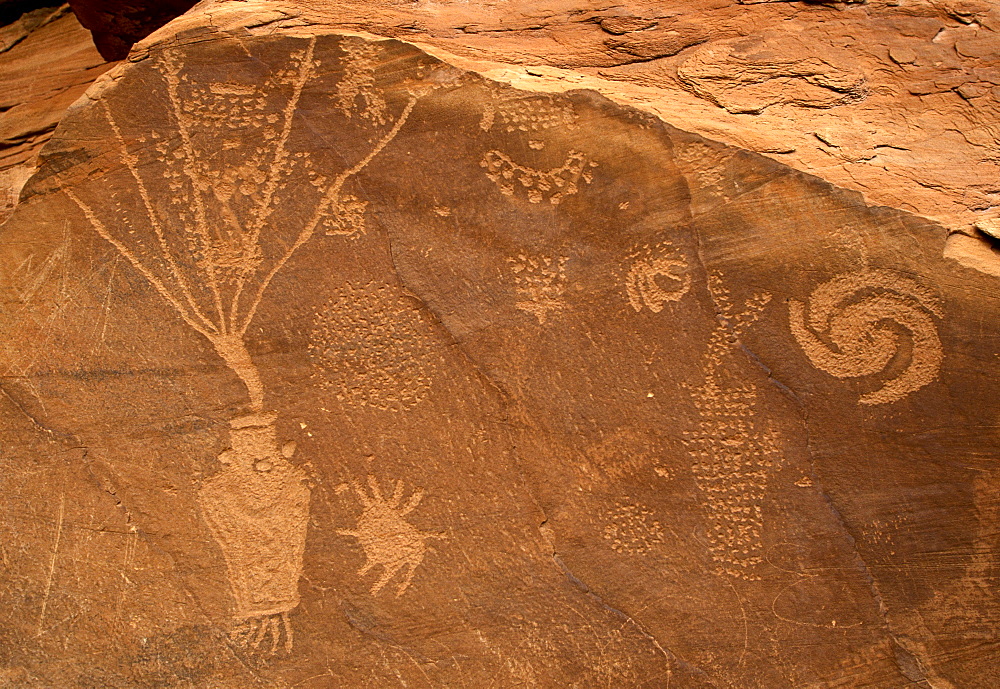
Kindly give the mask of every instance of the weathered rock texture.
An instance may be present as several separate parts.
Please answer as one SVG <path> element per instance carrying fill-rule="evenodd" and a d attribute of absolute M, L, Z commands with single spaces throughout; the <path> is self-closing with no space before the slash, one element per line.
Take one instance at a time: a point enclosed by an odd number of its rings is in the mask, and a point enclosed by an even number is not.
<path fill-rule="evenodd" d="M 709 138 L 761 153 L 845 188 L 862 192 L 869 203 L 910 211 L 936 220 L 952 230 L 970 230 L 976 223 L 1000 218 L 1000 167 L 996 160 L 1000 92 L 1000 7 L 987 0 L 876 0 L 866 3 L 741 3 L 724 0 L 637 0 L 609 6 L 569 0 L 523 0 L 498 5 L 447 1 L 403 7 L 391 2 L 366 3 L 295 0 L 228 3 L 210 0 L 163 30 L 169 32 L 210 21 L 222 27 L 230 20 L 265 35 L 283 28 L 315 25 L 365 31 L 421 43 L 465 58 L 497 63 L 490 76 L 530 89 L 591 88 L 618 102 L 636 106 Z"/>
<path fill-rule="evenodd" d="M 3 508 L 0 663 L 8 684 L 31 687 L 879 687 L 995 687 L 1000 653 L 1000 477 L 993 396 L 997 277 L 944 257 L 949 228 L 884 206 L 767 158 L 702 138 L 589 90 L 538 91 L 528 74 L 511 69 L 507 82 L 404 42 L 321 29 L 315 21 L 235 12 L 184 17 L 145 41 L 64 118 L 0 237 Z M 712 55 L 691 51 L 675 69 L 699 95 L 732 110 L 871 107 L 871 75 L 833 47 L 815 61 L 789 58 L 774 88 L 759 88 L 760 54 L 735 41 Z M 661 18 L 569 23 L 607 46 Z M 647 63 L 673 36 L 665 27 L 647 53 L 604 66 Z M 793 7 L 740 8 L 740 12 L 795 12 Z M 718 64 L 738 64 L 729 84 Z M 659 113 L 665 90 L 645 105 Z"/>
<path fill-rule="evenodd" d="M 95 49 L 87 31 L 82 28 L 68 7 L 42 8 L 26 13 L 14 22 L 0 28 L 0 84 L 4 85 L 0 98 L 0 221 L 6 219 L 16 204 L 21 187 L 34 170 L 38 153 L 70 105 L 79 98 L 93 82 L 108 66 Z"/>
<path fill-rule="evenodd" d="M 71 0 L 69 4 L 83 26 L 91 31 L 95 45 L 104 58 L 111 61 L 124 59 L 133 44 L 192 7 L 197 0 Z"/>

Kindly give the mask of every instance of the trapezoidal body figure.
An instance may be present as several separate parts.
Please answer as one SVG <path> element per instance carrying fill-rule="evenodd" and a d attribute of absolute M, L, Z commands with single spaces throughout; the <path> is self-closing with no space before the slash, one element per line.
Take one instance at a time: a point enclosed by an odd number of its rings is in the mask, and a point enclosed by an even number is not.
<path fill-rule="evenodd" d="M 274 278 L 315 235 L 353 235 L 345 231 L 330 232 L 347 203 L 357 216 L 366 206 L 341 192 L 346 182 L 367 166 L 399 134 L 419 97 L 407 84 L 383 91 L 377 84 L 383 46 L 353 37 L 323 44 L 340 74 L 338 84 L 320 94 L 360 135 L 339 155 L 341 169 L 320 171 L 298 141 L 309 127 L 300 111 L 300 100 L 309 89 L 328 89 L 314 82 L 331 69 L 317 55 L 317 38 L 296 40 L 293 49 L 274 58 L 249 60 L 233 51 L 239 69 L 225 70 L 226 80 L 214 81 L 193 70 L 175 48 L 166 48 L 151 59 L 148 80 L 164 103 L 169 131 L 114 107 L 114 98 L 104 99 L 99 110 L 117 150 L 117 174 L 129 203 L 110 202 L 103 194 L 63 187 L 95 232 L 116 250 L 190 329 L 205 339 L 245 388 L 249 404 L 230 422 L 229 447 L 218 457 L 220 469 L 202 483 L 197 493 L 201 513 L 225 560 L 231 592 L 231 639 L 253 653 L 291 650 L 291 628 L 287 614 L 298 605 L 310 499 L 304 471 L 289 462 L 291 443 L 280 444 L 276 427 L 280 412 L 267 410 L 265 388 L 247 345 L 247 332 Z"/>

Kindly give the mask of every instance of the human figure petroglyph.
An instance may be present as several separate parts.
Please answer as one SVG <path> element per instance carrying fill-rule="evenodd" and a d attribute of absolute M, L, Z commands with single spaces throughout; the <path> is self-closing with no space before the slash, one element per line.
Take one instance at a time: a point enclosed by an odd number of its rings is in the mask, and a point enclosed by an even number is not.
<path fill-rule="evenodd" d="M 356 538 L 364 551 L 365 561 L 358 571 L 358 576 L 363 576 L 378 565 L 383 570 L 370 589 L 371 595 L 377 595 L 390 580 L 405 569 L 402 579 L 396 589 L 396 597 L 401 596 L 411 584 L 415 572 L 422 562 L 428 550 L 426 540 L 447 538 L 443 535 L 419 531 L 404 518 L 420 504 L 424 496 L 423 489 L 414 490 L 404 504 L 404 486 L 402 481 L 396 481 L 392 495 L 385 496 L 375 477 L 370 474 L 367 478 L 368 490 L 355 480 L 351 484 L 363 508 L 354 529 L 337 530 L 340 534 Z"/>
<path fill-rule="evenodd" d="M 369 132 L 368 147 L 336 172 L 318 173 L 306 152 L 293 152 L 289 143 L 302 94 L 321 66 L 315 55 L 316 38 L 304 39 L 284 64 L 271 66 L 262 83 L 256 76 L 211 84 L 197 79 L 179 54 L 167 50 L 150 64 L 164 85 L 173 133 L 126 131 L 105 99 L 102 110 L 143 219 L 141 223 L 102 199 L 86 199 L 75 189 L 63 188 L 93 229 L 139 272 L 186 325 L 206 339 L 247 390 L 250 414 L 233 420 L 230 434 L 231 450 L 219 457 L 222 469 L 203 483 L 198 494 L 201 511 L 225 558 L 234 604 L 234 639 L 253 648 L 292 646 L 288 613 L 299 603 L 297 582 L 302 570 L 310 492 L 303 472 L 292 465 L 277 446 L 274 415 L 265 412 L 265 388 L 246 344 L 247 332 L 274 277 L 320 229 L 329 234 L 355 236 L 363 230 L 364 201 L 341 194 L 345 184 L 367 166 L 397 136 L 425 89 L 419 84 L 401 94 L 403 102 L 390 105 L 373 82 L 382 47 L 354 37 L 340 44 L 346 58 L 345 81 L 334 95 L 342 113 L 362 122 Z M 291 219 L 274 217 L 297 195 L 297 177 L 306 177 L 316 191 L 315 205 Z M 148 186 L 155 179 L 165 179 L 172 198 L 160 201 Z"/>
<path fill-rule="evenodd" d="M 899 350 L 899 327 L 908 331 L 911 342 L 909 360 L 904 370 L 877 390 L 860 395 L 859 403 L 869 405 L 891 403 L 902 399 L 936 379 L 943 357 L 943 352 L 934 317 L 943 318 L 940 299 L 932 292 L 908 276 L 889 270 L 867 269 L 860 272 L 840 275 L 817 287 L 810 296 L 808 314 L 804 304 L 796 300 L 789 300 L 789 323 L 792 334 L 809 359 L 817 368 L 838 378 L 857 378 L 874 375 L 885 370 Z"/>
<path fill-rule="evenodd" d="M 412 299 L 388 285 L 369 283 L 359 286 L 347 285 L 336 292 L 317 315 L 310 335 L 309 352 L 322 386 L 332 390 L 343 403 L 397 412 L 412 408 L 427 398 L 440 357 L 431 325 Z"/>
<path fill-rule="evenodd" d="M 687 259 L 670 242 L 662 242 L 654 246 L 645 246 L 633 253 L 630 257 L 631 262 L 626 277 L 626 292 L 629 303 L 636 312 L 640 312 L 644 307 L 655 313 L 659 313 L 667 302 L 677 302 L 690 290 L 691 278 Z"/>
<path fill-rule="evenodd" d="M 517 292 L 520 298 L 515 304 L 516 308 L 537 318 L 539 325 L 544 325 L 551 315 L 568 308 L 563 298 L 567 285 L 566 267 L 568 257 L 555 257 L 542 255 L 534 257 L 523 255 L 508 260 L 514 277 Z"/>
<path fill-rule="evenodd" d="M 546 171 L 538 170 L 515 163 L 510 157 L 498 150 L 491 150 L 485 154 L 480 164 L 486 171 L 487 177 L 495 183 L 505 196 L 514 196 L 518 190 L 524 190 L 529 203 L 540 203 L 546 199 L 553 205 L 558 205 L 567 196 L 578 193 L 580 180 L 589 184 L 593 178 L 590 170 L 598 164 L 588 160 L 584 153 L 576 151 L 570 151 L 563 165 Z"/>
<path fill-rule="evenodd" d="M 257 647 L 268 634 L 272 635 L 272 652 L 277 648 L 280 632 L 284 632 L 284 646 L 290 652 L 292 641 L 287 615 L 299 602 L 297 583 L 301 572 L 309 510 L 310 490 L 305 484 L 305 471 L 289 462 L 295 447 L 291 442 L 279 448 L 275 426 L 277 415 L 257 413 L 231 420 L 230 447 L 218 456 L 222 469 L 201 484 L 198 497 L 204 518 L 224 555 L 235 607 L 233 617 L 236 623 L 234 639 Z M 245 633 L 253 628 L 253 637 Z"/>
<path fill-rule="evenodd" d="M 750 382 L 735 382 L 725 369 L 742 334 L 756 321 L 772 296 L 766 293 L 752 295 L 742 311 L 737 312 L 718 273 L 709 273 L 709 288 L 718 311 L 719 322 L 713 331 L 703 358 L 704 383 L 688 388 L 700 418 L 696 428 L 684 434 L 684 442 L 693 460 L 692 469 L 708 517 L 709 527 L 706 535 L 712 557 L 722 574 L 748 580 L 760 579 L 755 568 L 763 562 L 763 525 L 762 504 L 771 467 L 781 459 L 779 442 L 775 433 L 763 422 L 756 387 Z"/>

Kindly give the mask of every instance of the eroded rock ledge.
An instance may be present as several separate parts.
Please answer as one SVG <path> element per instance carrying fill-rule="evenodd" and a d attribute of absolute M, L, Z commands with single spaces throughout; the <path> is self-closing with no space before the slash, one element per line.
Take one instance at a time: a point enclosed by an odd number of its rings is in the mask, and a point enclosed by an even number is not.
<path fill-rule="evenodd" d="M 763 154 L 844 188 L 862 192 L 869 203 L 897 208 L 928 217 L 953 230 L 970 231 L 978 222 L 991 226 L 1000 215 L 997 182 L 1000 171 L 994 152 L 1000 140 L 1000 9 L 985 0 L 893 0 L 851 4 L 779 2 L 744 4 L 722 0 L 692 0 L 681 3 L 631 2 L 591 7 L 572 0 L 512 2 L 494 8 L 454 1 L 404 7 L 387 3 L 317 2 L 217 2 L 210 0 L 166 27 L 157 39 L 210 21 L 218 26 L 243 26 L 258 34 L 310 26 L 363 31 L 419 43 L 464 58 L 485 62 L 475 69 L 523 88 L 546 90 L 591 88 L 616 101 L 654 113 L 675 126 L 718 141 Z"/>

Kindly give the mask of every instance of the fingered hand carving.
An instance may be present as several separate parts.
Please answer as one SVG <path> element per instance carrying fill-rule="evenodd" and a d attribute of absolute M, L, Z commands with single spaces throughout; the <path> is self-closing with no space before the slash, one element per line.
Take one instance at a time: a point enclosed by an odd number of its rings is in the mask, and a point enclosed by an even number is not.
<path fill-rule="evenodd" d="M 791 332 L 812 363 L 819 369 L 839 378 L 858 378 L 873 375 L 885 370 L 898 355 L 907 356 L 908 362 L 904 370 L 875 391 L 860 396 L 861 404 L 882 404 L 898 401 L 936 379 L 944 355 L 934 318 L 942 316 L 940 298 L 908 276 L 888 270 L 869 270 L 863 272 L 840 275 L 816 288 L 810 296 L 808 314 L 803 303 L 793 300 L 789 302 Z M 901 329 L 908 333 L 910 344 L 907 352 L 900 341 Z"/>

